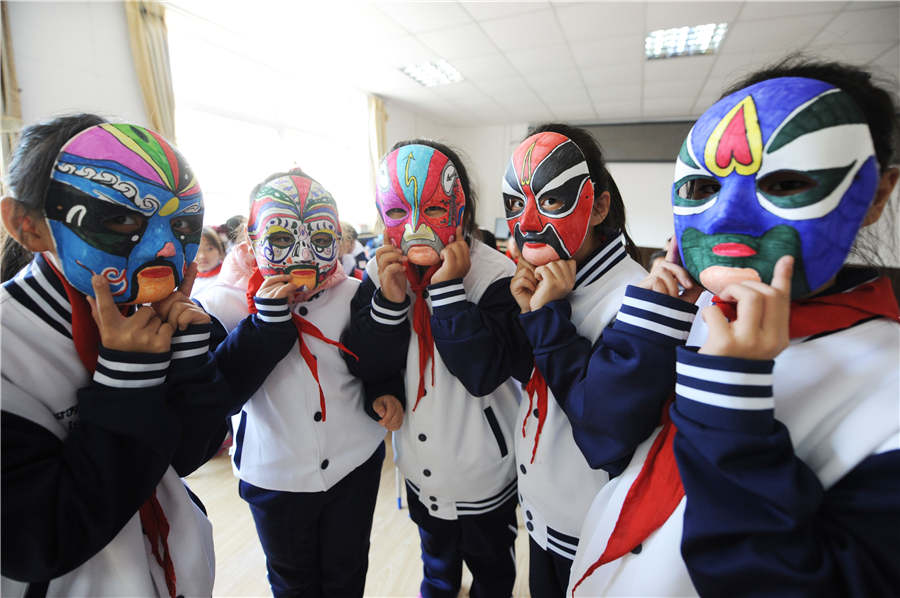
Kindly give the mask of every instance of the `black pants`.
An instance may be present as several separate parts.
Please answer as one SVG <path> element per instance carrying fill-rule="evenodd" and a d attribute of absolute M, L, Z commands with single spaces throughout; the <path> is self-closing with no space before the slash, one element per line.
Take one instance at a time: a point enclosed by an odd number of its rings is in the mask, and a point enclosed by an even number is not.
<path fill-rule="evenodd" d="M 363 597 L 368 562 L 369 540 L 385 448 L 383 442 L 371 457 L 327 491 L 304 493 L 266 490 L 241 481 L 239 485 L 241 497 L 249 503 L 266 559 L 269 583 L 275 597 Z"/>
<path fill-rule="evenodd" d="M 407 498 L 411 517 L 419 529 L 423 566 L 423 579 L 420 589 L 422 598 L 456 598 L 461 587 L 462 565 L 464 561 L 473 575 L 473 581 L 470 593 L 471 598 L 494 598 L 511 596 L 515 580 L 515 540 L 518 532 L 515 511 L 517 503 L 515 495 L 494 510 L 483 514 L 462 516 L 455 520 L 446 520 L 432 517 L 425 506 L 407 486 Z"/>
<path fill-rule="evenodd" d="M 568 584 L 572 561 L 550 550 L 544 550 L 529 536 L 529 588 L 532 598 L 564 598 Z"/>

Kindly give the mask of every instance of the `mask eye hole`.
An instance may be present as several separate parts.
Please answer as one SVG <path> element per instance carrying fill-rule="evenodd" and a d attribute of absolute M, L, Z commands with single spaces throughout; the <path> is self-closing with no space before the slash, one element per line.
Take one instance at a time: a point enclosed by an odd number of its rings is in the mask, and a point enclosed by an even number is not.
<path fill-rule="evenodd" d="M 767 194 L 779 197 L 787 197 L 805 192 L 817 186 L 817 182 L 805 174 L 795 171 L 779 171 L 762 177 L 757 183 L 759 190 Z"/>
<path fill-rule="evenodd" d="M 289 247 L 293 244 L 293 239 L 291 235 L 287 233 L 275 233 L 268 238 L 270 245 L 274 247 L 279 248 L 285 249 Z"/>
<path fill-rule="evenodd" d="M 504 195 L 505 208 L 507 212 L 514 213 L 518 212 L 524 209 L 525 205 L 524 200 L 518 197 L 509 195 Z"/>
<path fill-rule="evenodd" d="M 704 201 L 714 196 L 719 192 L 721 185 L 717 180 L 709 178 L 698 177 L 689 179 L 683 182 L 678 188 L 676 192 L 678 197 L 685 200 Z"/>
<path fill-rule="evenodd" d="M 543 197 L 539 200 L 539 204 L 542 211 L 548 213 L 560 212 L 565 206 L 564 202 L 554 197 L 550 196 L 551 197 Z"/>
<path fill-rule="evenodd" d="M 427 207 L 424 211 L 425 215 L 431 218 L 441 218 L 447 215 L 448 212 L 446 208 L 438 206 Z"/>
<path fill-rule="evenodd" d="M 179 235 L 189 235 L 199 233 L 202 227 L 202 217 L 179 217 L 181 218 L 176 218 L 171 221 L 171 228 L 173 232 Z"/>
<path fill-rule="evenodd" d="M 316 233 L 311 237 L 311 241 L 314 246 L 321 250 L 325 249 L 331 246 L 333 242 L 334 238 L 330 234 L 326 233 Z"/>
<path fill-rule="evenodd" d="M 386 211 L 386 215 L 391 218 L 395 220 L 400 220 L 406 218 L 407 214 L 407 211 L 400 208 L 393 208 Z"/>
<path fill-rule="evenodd" d="M 102 222 L 104 228 L 112 232 L 123 234 L 128 234 L 141 231 L 145 227 L 146 219 L 143 215 L 136 214 L 123 214 L 107 219 Z"/>

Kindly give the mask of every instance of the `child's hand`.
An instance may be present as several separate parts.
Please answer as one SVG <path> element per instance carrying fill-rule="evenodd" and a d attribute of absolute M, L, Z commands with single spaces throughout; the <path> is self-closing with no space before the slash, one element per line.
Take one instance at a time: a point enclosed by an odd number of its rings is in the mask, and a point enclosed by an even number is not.
<path fill-rule="evenodd" d="M 404 413 L 403 407 L 399 400 L 393 395 L 380 395 L 373 403 L 373 409 L 381 418 L 378 422 L 389 431 L 395 431 L 399 429 L 403 423 Z"/>
<path fill-rule="evenodd" d="M 719 296 L 723 300 L 736 302 L 737 318 L 729 323 L 718 307 L 714 305 L 704 308 L 702 315 L 709 328 L 709 336 L 698 352 L 707 354 L 761 360 L 773 359 L 789 345 L 789 322 L 792 272 L 793 274 L 793 256 L 782 256 L 775 265 L 771 286 L 757 281 L 745 281 L 727 286 Z"/>
<path fill-rule="evenodd" d="M 538 310 L 549 302 L 566 297 L 574 289 L 576 267 L 575 260 L 556 260 L 535 268 L 535 276 L 538 281 L 537 287 L 530 301 L 530 307 L 532 311 Z"/>
<path fill-rule="evenodd" d="M 278 275 L 265 278 L 262 284 L 256 292 L 256 296 L 267 299 L 282 299 L 291 297 L 298 289 L 297 284 L 291 282 L 292 278 L 288 273 L 283 275 Z"/>
<path fill-rule="evenodd" d="M 462 226 L 457 226 L 455 235 L 450 236 L 450 241 L 441 252 L 442 264 L 436 272 L 432 275 L 431 282 L 432 284 L 465 277 L 471 267 L 469 251 L 469 247 L 464 238 Z"/>
<path fill-rule="evenodd" d="M 520 258 L 516 265 L 516 271 L 510 282 L 510 292 L 518 304 L 522 313 L 526 313 L 530 311 L 530 303 L 533 296 L 538 285 L 538 281 L 535 275 L 535 267 L 523 258 Z"/>
<path fill-rule="evenodd" d="M 382 295 L 388 300 L 395 303 L 402 303 L 406 297 L 407 285 L 406 270 L 405 265 L 408 258 L 401 253 L 403 252 L 392 244 L 381 246 L 376 252 L 376 261 Z"/>
<path fill-rule="evenodd" d="M 699 297 L 703 290 L 701 286 L 693 281 L 690 275 L 680 262 L 677 245 L 673 237 L 670 241 L 665 259 L 661 261 L 657 260 L 652 267 L 649 276 L 636 286 L 678 298 L 693 304 Z M 684 290 L 679 295 L 679 283 Z"/>
<path fill-rule="evenodd" d="M 102 275 L 93 275 L 92 286 L 96 297 L 87 297 L 94 319 L 97 324 L 103 346 L 108 349 L 134 353 L 164 353 L 170 350 L 171 342 L 174 326 L 167 322 L 163 322 L 154 309 L 144 305 L 130 316 L 126 317 L 121 314 L 110 292 L 108 282 Z"/>
<path fill-rule="evenodd" d="M 209 315 L 189 298 L 197 274 L 198 268 L 196 263 L 192 263 L 188 269 L 179 288 L 162 301 L 153 304 L 153 307 L 163 322 L 167 322 L 175 329 L 183 331 L 192 324 L 205 324 L 211 321 Z"/>

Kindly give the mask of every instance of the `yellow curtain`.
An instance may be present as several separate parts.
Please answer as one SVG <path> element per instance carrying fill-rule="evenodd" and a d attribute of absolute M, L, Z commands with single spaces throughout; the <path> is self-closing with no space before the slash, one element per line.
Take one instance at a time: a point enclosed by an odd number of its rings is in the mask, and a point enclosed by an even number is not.
<path fill-rule="evenodd" d="M 151 128 L 162 134 L 170 142 L 175 143 L 175 102 L 172 86 L 165 15 L 165 6 L 153 0 L 132 0 L 124 2 L 130 37 L 132 54 Z"/>
<path fill-rule="evenodd" d="M 12 47 L 7 9 L 7 2 L 3 1 L 0 4 L 0 21 L 2 21 L 2 52 L 0 56 L 2 74 L 0 84 L 2 88 L 2 122 L 0 122 L 0 133 L 2 133 L 2 143 L 0 147 L 0 173 L 3 177 L 0 181 L 0 193 L 5 195 L 7 191 L 6 180 L 10 160 L 17 143 L 22 124 L 22 117 L 20 100 Z"/>

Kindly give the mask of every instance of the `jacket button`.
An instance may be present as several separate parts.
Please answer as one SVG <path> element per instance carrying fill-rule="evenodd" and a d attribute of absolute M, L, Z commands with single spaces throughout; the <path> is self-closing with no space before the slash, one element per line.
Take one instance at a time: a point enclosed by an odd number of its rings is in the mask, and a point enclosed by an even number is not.
<path fill-rule="evenodd" d="M 316 422 L 320 422 L 322 419 L 322 413 L 319 411 L 317 411 L 314 415 L 314 421 Z"/>
<path fill-rule="evenodd" d="M 298 311 L 298 313 L 302 316 L 304 316 L 308 314 L 308 310 L 305 306 L 301 306 Z"/>
<path fill-rule="evenodd" d="M 431 476 L 431 472 L 429 469 L 425 469 L 424 471 L 423 469 L 423 475 L 427 477 L 429 477 Z"/>
<path fill-rule="evenodd" d="M 523 475 L 526 474 L 526 469 L 524 465 L 520 464 L 520 470 Z"/>
<path fill-rule="evenodd" d="M 424 433 L 421 433 L 418 435 L 418 439 L 423 442 L 426 441 L 427 437 Z"/>
<path fill-rule="evenodd" d="M 434 496 L 429 496 L 429 500 L 433 502 L 436 502 L 436 497 Z"/>
<path fill-rule="evenodd" d="M 434 504 L 433 504 L 429 506 L 432 511 L 437 511 L 438 509 L 438 505 Z"/>
<path fill-rule="evenodd" d="M 631 551 L 631 553 L 636 554 L 640 554 L 642 551 L 642 544 L 638 544 L 638 545 L 634 547 Z"/>
<path fill-rule="evenodd" d="M 423 298 L 427 299 L 429 296 L 429 294 L 427 290 L 423 290 Z"/>
<path fill-rule="evenodd" d="M 533 414 L 533 415 L 535 418 L 539 418 L 540 414 L 539 409 L 534 409 Z"/>
<path fill-rule="evenodd" d="M 528 521 L 530 522 L 526 522 L 526 526 L 529 531 L 533 531 L 534 530 L 534 526 L 532 522 Z"/>
<path fill-rule="evenodd" d="M 327 469 L 330 460 L 326 459 L 322 461 L 321 465 L 321 469 Z"/>
<path fill-rule="evenodd" d="M 533 519 L 533 516 L 530 510 L 526 510 L 526 516 L 529 520 Z"/>

